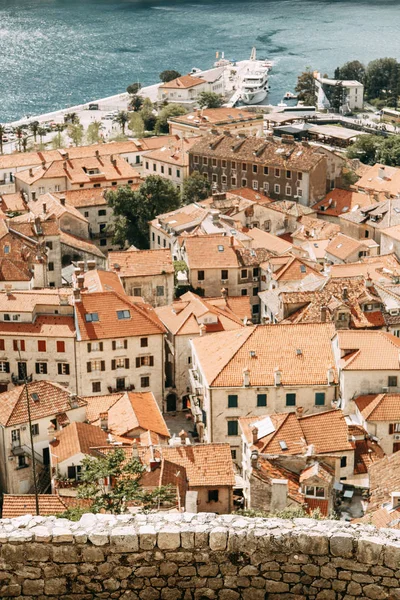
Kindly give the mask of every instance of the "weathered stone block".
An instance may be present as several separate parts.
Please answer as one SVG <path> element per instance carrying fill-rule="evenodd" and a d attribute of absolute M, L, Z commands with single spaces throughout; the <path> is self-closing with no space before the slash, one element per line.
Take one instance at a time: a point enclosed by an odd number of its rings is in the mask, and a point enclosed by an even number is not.
<path fill-rule="evenodd" d="M 353 546 L 354 538 L 349 534 L 343 533 L 338 534 L 334 534 L 330 539 L 330 551 L 333 556 L 340 556 L 346 558 L 351 558 L 353 553 Z"/>
<path fill-rule="evenodd" d="M 167 528 L 162 529 L 158 534 L 157 543 L 158 547 L 163 550 L 177 550 L 180 546 L 180 533 L 179 528 L 173 527 L 172 526 Z"/>
<path fill-rule="evenodd" d="M 318 555 L 324 555 L 328 554 L 329 545 L 328 538 L 322 534 L 316 533 L 312 532 L 306 533 L 302 533 L 298 536 L 297 541 L 298 546 L 301 552 L 305 554 Z"/>
<path fill-rule="evenodd" d="M 214 527 L 210 533 L 209 540 L 209 544 L 212 551 L 224 551 L 227 546 L 228 534 L 228 530 L 223 527 Z"/>
<path fill-rule="evenodd" d="M 358 540 L 357 559 L 361 564 L 378 564 L 382 554 L 383 556 L 384 543 L 382 539 L 377 537 L 362 537 Z"/>
<path fill-rule="evenodd" d="M 363 593 L 365 597 L 370 598 L 373 600 L 386 600 L 388 597 L 388 593 L 380 587 L 378 585 L 372 584 L 363 587 Z"/>

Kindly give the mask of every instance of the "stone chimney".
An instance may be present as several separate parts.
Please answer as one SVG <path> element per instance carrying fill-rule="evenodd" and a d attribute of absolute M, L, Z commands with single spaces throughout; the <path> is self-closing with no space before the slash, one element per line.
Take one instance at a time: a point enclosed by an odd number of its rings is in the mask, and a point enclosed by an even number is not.
<path fill-rule="evenodd" d="M 179 432 L 180 442 L 181 440 L 181 445 L 184 446 L 186 445 L 187 434 L 183 429 Z"/>
<path fill-rule="evenodd" d="M 250 372 L 248 368 L 247 367 L 243 369 L 243 386 L 245 387 L 249 387 L 250 385 Z"/>
<path fill-rule="evenodd" d="M 84 269 L 85 265 L 84 261 L 77 261 L 77 263 L 76 263 L 79 270 L 79 273 L 82 274 L 84 273 Z"/>
<path fill-rule="evenodd" d="M 32 177 L 33 177 L 33 170 L 31 167 L 29 170 L 29 176 Z"/>
<path fill-rule="evenodd" d="M 226 288 L 222 288 L 221 290 L 221 294 L 222 298 L 227 299 L 228 295 L 228 290 Z"/>
<path fill-rule="evenodd" d="M 202 322 L 199 326 L 199 335 L 202 336 L 205 334 L 206 330 L 206 325 L 203 323 Z"/>
<path fill-rule="evenodd" d="M 257 443 L 258 439 L 258 433 L 259 431 L 257 427 L 255 426 L 254 425 L 251 429 L 252 437 L 252 443 L 255 444 Z"/>
<path fill-rule="evenodd" d="M 233 248 L 234 246 L 234 239 L 235 239 L 233 235 L 231 235 L 230 238 L 230 247 Z"/>
<path fill-rule="evenodd" d="M 108 429 L 108 412 L 102 412 L 99 414 L 100 420 L 100 426 L 102 430 L 107 431 Z"/>
<path fill-rule="evenodd" d="M 211 214 L 213 224 L 219 224 L 220 220 L 220 211 L 216 209 L 212 209 L 210 212 L 210 216 Z"/>
<path fill-rule="evenodd" d="M 81 274 L 77 276 L 77 285 L 79 290 L 82 290 L 84 287 L 84 275 Z"/>
<path fill-rule="evenodd" d="M 322 306 L 320 315 L 321 323 L 326 323 L 327 317 L 327 308 L 324 306 Z"/>
<path fill-rule="evenodd" d="M 79 288 L 75 288 L 73 291 L 74 300 L 75 304 L 81 301 L 81 295 L 80 290 Z"/>
<path fill-rule="evenodd" d="M 38 258 L 40 259 L 36 259 L 33 265 L 33 287 L 36 289 L 44 288 L 47 287 L 47 266 L 46 261 L 42 258 Z"/>
<path fill-rule="evenodd" d="M 296 415 L 298 418 L 303 416 L 304 408 L 302 406 L 298 406 L 297 408 L 296 406 Z"/>
<path fill-rule="evenodd" d="M 97 269 L 96 268 L 96 261 L 94 260 L 88 260 L 87 262 L 87 266 L 89 271 Z"/>
<path fill-rule="evenodd" d="M 43 203 L 42 206 L 43 214 L 46 214 L 47 210 L 47 206 L 46 203 Z"/>
<path fill-rule="evenodd" d="M 259 455 L 258 450 L 257 451 L 256 449 L 251 452 L 251 465 L 253 469 L 257 469 L 258 465 L 258 459 Z"/>
<path fill-rule="evenodd" d="M 378 177 L 381 179 L 385 179 L 385 168 L 384 166 L 380 166 L 378 170 Z"/>
<path fill-rule="evenodd" d="M 100 157 L 100 155 L 99 150 L 95 150 L 95 155 L 98 160 Z"/>
<path fill-rule="evenodd" d="M 277 386 L 281 385 L 282 381 L 282 374 L 279 368 L 277 367 L 275 367 L 274 372 L 274 385 Z"/>
<path fill-rule="evenodd" d="M 327 381 L 329 385 L 334 383 L 335 373 L 333 366 L 332 365 L 328 367 L 327 374 Z"/>
<path fill-rule="evenodd" d="M 56 441 L 55 438 L 55 431 L 56 431 L 55 427 L 53 423 L 50 423 L 49 427 L 47 429 L 48 435 L 48 439 L 49 443 L 53 443 Z"/>
<path fill-rule="evenodd" d="M 342 299 L 343 301 L 348 300 L 348 289 L 347 287 L 343 287 L 342 292 Z"/>
<path fill-rule="evenodd" d="M 64 205 L 65 207 L 66 199 L 65 197 L 61 197 L 60 199 L 60 203 L 63 207 Z"/>

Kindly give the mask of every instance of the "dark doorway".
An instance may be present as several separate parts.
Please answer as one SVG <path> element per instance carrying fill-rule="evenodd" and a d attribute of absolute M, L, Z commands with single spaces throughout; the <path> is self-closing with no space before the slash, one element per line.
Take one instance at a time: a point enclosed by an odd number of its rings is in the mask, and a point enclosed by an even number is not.
<path fill-rule="evenodd" d="M 167 412 L 176 412 L 177 402 L 176 394 L 172 393 L 169 393 L 166 400 L 167 408 Z"/>
<path fill-rule="evenodd" d="M 43 464 L 44 466 L 48 466 L 50 463 L 50 450 L 47 446 L 47 448 L 43 448 Z"/>

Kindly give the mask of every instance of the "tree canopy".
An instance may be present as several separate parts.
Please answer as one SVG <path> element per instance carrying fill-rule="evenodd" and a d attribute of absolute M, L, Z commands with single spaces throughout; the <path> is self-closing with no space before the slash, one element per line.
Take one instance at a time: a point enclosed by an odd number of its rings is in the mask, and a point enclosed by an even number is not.
<path fill-rule="evenodd" d="M 114 234 L 114 243 L 123 246 L 127 242 L 139 248 L 144 249 L 149 247 L 149 227 L 148 222 L 158 215 L 175 209 L 180 206 L 180 194 L 177 188 L 169 181 L 157 175 L 150 175 L 136 192 L 128 186 L 119 187 L 116 191 L 109 191 L 106 196 L 108 204 L 112 207 L 117 220 L 113 226 Z"/>
<path fill-rule="evenodd" d="M 335 79 L 346 80 L 355 80 L 364 83 L 366 75 L 366 68 L 361 62 L 357 60 L 346 62 L 343 66 L 339 67 L 335 70 L 334 77 Z"/>
<path fill-rule="evenodd" d="M 159 77 L 161 81 L 165 83 L 173 80 L 179 77 L 181 77 L 181 73 L 175 70 L 164 70 L 164 71 L 160 73 Z"/>
<path fill-rule="evenodd" d="M 304 102 L 307 106 L 312 106 L 316 105 L 315 83 L 315 79 L 312 71 L 308 67 L 305 71 L 298 76 L 297 82 L 295 90 L 298 95 L 298 99 Z"/>
<path fill-rule="evenodd" d="M 87 141 L 90 144 L 98 143 L 100 140 L 100 129 L 102 124 L 101 121 L 95 121 L 91 123 L 90 123 L 87 129 L 86 135 Z"/>
<path fill-rule="evenodd" d="M 137 82 L 128 86 L 127 89 L 128 94 L 132 95 L 136 95 L 141 88 L 141 83 Z"/>
<path fill-rule="evenodd" d="M 221 95 L 214 92 L 210 92 L 204 91 L 199 94 L 198 101 L 200 108 L 217 108 L 221 107 L 223 102 L 223 98 Z"/>
<path fill-rule="evenodd" d="M 102 510 L 115 514 L 120 514 L 126 512 L 127 503 L 132 503 L 146 509 L 157 507 L 161 502 L 171 499 L 173 494 L 170 486 L 162 486 L 148 491 L 140 484 L 140 478 L 147 469 L 135 456 L 127 460 L 124 450 L 116 447 L 111 453 L 97 457 L 87 456 L 82 460 L 81 483 L 78 487 L 78 497 L 92 500 L 91 512 L 98 512 Z M 112 479 L 112 487 L 104 485 L 108 478 Z"/>
<path fill-rule="evenodd" d="M 168 119 L 174 116 L 179 116 L 187 113 L 187 109 L 183 106 L 178 104 L 169 104 L 162 109 L 159 113 L 156 123 L 155 130 L 157 134 L 169 132 Z"/>
<path fill-rule="evenodd" d="M 348 149 L 347 153 L 350 158 L 357 158 L 362 162 L 366 164 L 372 165 L 378 162 L 390 166 L 400 167 L 400 135 L 394 135 L 386 138 L 371 134 L 362 136 Z"/>
<path fill-rule="evenodd" d="M 394 97 L 397 105 L 397 98 L 400 93 L 400 66 L 395 58 L 381 58 L 370 62 L 368 65 L 366 77 L 365 88 L 366 97 L 369 99 L 374 99 L 378 98 L 387 99 Z"/>
<path fill-rule="evenodd" d="M 209 197 L 211 192 L 211 186 L 208 180 L 197 171 L 194 171 L 190 176 L 186 178 L 183 184 L 182 199 L 182 204 L 188 204 L 193 202 L 197 202 L 205 199 Z"/>

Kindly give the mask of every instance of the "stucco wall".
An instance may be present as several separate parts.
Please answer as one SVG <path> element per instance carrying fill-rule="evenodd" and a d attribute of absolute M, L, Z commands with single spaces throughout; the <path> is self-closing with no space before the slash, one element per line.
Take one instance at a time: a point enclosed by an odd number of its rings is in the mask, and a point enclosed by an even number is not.
<path fill-rule="evenodd" d="M 13 521 L 0 521 L 1 566 L 0 597 L 65 599 L 120 598 L 127 600 L 199 600 L 203 598 L 227 600 L 305 599 L 328 600 L 367 598 L 382 600 L 399 600 L 400 531 L 382 530 L 378 533 L 372 526 L 353 525 L 336 521 L 316 521 L 309 519 L 281 520 L 252 519 L 229 515 L 218 517 L 209 513 L 196 514 L 143 514 L 138 516 L 85 515 L 78 524 L 58 519 L 25 516 Z"/>

